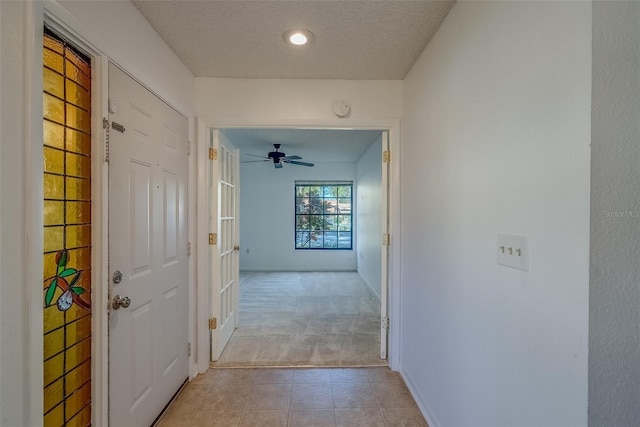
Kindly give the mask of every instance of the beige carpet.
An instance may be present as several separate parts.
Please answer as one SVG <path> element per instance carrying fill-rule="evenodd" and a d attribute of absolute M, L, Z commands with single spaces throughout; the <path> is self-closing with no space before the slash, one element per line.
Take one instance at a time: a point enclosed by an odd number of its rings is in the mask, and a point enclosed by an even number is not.
<path fill-rule="evenodd" d="M 366 366 L 385 365 L 386 361 L 380 359 L 380 301 L 369 289 L 357 272 L 253 272 L 240 274 L 239 325 L 219 360 L 211 366 Z"/>

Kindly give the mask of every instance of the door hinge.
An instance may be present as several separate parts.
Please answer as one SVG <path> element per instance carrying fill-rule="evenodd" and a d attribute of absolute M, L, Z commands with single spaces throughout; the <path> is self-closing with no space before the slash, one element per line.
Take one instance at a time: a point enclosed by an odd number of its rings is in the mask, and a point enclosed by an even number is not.
<path fill-rule="evenodd" d="M 187 257 L 191 256 L 191 242 L 187 242 L 186 245 L 186 253 Z"/>
<path fill-rule="evenodd" d="M 389 318 L 387 317 L 382 317 L 381 322 L 381 327 L 387 330 L 389 329 Z"/>
<path fill-rule="evenodd" d="M 383 236 L 383 246 L 390 246 L 391 237 L 389 233 L 385 233 Z"/>
<path fill-rule="evenodd" d="M 383 163 L 388 163 L 390 160 L 390 152 L 389 150 L 385 150 L 383 153 Z"/>
<path fill-rule="evenodd" d="M 189 342 L 187 346 L 187 357 L 190 357 L 191 355 L 191 343 Z"/>
<path fill-rule="evenodd" d="M 209 233 L 209 245 L 217 245 L 217 233 Z"/>
<path fill-rule="evenodd" d="M 209 319 L 209 328 L 210 330 L 214 330 L 217 329 L 217 318 L 214 317 Z"/>
<path fill-rule="evenodd" d="M 209 148 L 209 159 L 212 160 L 217 160 L 217 157 L 218 153 L 217 149 L 211 148 Z"/>
<path fill-rule="evenodd" d="M 191 141 L 189 140 L 187 140 L 187 154 L 188 156 L 191 155 Z"/>

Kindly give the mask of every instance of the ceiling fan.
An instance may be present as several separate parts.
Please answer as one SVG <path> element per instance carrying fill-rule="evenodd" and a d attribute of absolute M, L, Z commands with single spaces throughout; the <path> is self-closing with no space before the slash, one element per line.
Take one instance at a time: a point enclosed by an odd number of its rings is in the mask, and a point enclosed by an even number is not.
<path fill-rule="evenodd" d="M 275 150 L 268 153 L 267 157 L 264 156 L 246 153 L 246 155 L 255 157 L 259 157 L 263 160 L 242 161 L 241 163 L 263 162 L 270 161 L 273 163 L 275 168 L 282 168 L 284 163 L 303 166 L 312 167 L 315 165 L 312 163 L 303 162 L 299 161 L 302 157 L 296 155 L 288 156 L 283 152 L 279 152 L 280 144 L 273 144 Z"/>

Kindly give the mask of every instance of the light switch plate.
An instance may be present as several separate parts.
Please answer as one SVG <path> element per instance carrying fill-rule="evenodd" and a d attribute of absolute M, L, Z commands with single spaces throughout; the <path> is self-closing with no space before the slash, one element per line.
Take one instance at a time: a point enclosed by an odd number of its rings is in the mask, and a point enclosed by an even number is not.
<path fill-rule="evenodd" d="M 527 236 L 498 233 L 497 244 L 497 263 L 526 271 L 529 271 L 529 244 Z"/>

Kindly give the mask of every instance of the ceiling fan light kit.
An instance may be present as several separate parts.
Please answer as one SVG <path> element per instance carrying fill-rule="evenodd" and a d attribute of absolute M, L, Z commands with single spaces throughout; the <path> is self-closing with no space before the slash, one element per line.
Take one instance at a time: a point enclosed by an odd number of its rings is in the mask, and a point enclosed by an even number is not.
<path fill-rule="evenodd" d="M 251 154 L 247 153 L 247 155 L 255 157 L 259 157 L 264 160 L 247 161 L 243 161 L 240 163 L 247 163 L 262 162 L 271 161 L 276 169 L 282 168 L 284 163 L 295 165 L 310 167 L 312 167 L 315 165 L 312 163 L 298 161 L 302 159 L 302 157 L 296 155 L 288 156 L 283 152 L 279 151 L 281 144 L 273 144 L 275 150 L 268 153 L 267 157 L 259 155 Z"/>

